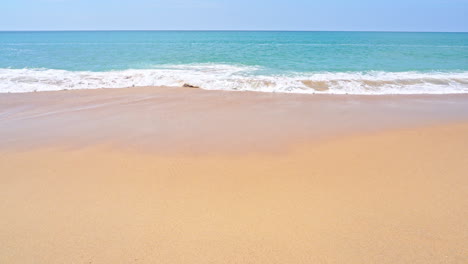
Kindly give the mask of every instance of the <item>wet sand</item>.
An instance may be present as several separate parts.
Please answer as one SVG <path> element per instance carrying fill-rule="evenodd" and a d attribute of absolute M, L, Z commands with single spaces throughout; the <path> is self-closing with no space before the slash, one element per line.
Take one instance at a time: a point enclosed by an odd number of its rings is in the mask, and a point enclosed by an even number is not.
<path fill-rule="evenodd" d="M 314 96 L 224 92 L 174 88 L 137 88 L 0 95 L 0 263 L 466 263 L 468 238 L 468 96 Z"/>
<path fill-rule="evenodd" d="M 244 92 L 210 91 L 198 89 L 166 87 L 144 87 L 142 88 L 83 90 L 18 94 L 0 94 L 0 149 L 25 147 L 25 149 L 55 145 L 70 147 L 92 146 L 96 144 L 108 144 L 145 151 L 179 154 L 183 152 L 199 154 L 216 151 L 223 153 L 234 152 L 281 151 L 293 145 L 305 144 L 322 139 L 403 128 L 468 121 L 468 95 L 414 96 L 353 96 L 280 94 Z"/>

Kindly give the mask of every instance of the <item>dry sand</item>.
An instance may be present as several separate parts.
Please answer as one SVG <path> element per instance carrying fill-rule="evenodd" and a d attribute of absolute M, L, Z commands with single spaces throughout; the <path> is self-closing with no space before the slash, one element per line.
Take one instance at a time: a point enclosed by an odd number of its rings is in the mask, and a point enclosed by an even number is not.
<path fill-rule="evenodd" d="M 322 97 L 211 92 L 200 91 L 129 89 L 109 91 L 84 91 L 0 96 L 4 103 L 0 118 L 0 138 L 5 139 L 0 156 L 0 263 L 468 263 L 468 118 L 460 110 L 466 108 L 467 97 Z M 189 125 L 194 137 L 182 137 L 186 127 L 173 119 L 200 121 Z M 148 101 L 135 101 L 134 96 L 153 96 Z M 186 105 L 179 94 L 190 95 L 191 104 Z M 42 135 L 39 127 L 50 132 L 52 139 Z M 230 117 L 228 126 L 220 120 L 224 114 Z M 75 125 L 69 130 L 62 128 L 71 120 Z M 137 128 L 131 130 L 120 124 L 128 122 Z M 217 139 L 218 132 L 227 136 L 226 140 Z M 318 128 L 317 116 L 325 120 Z M 170 134 L 156 128 L 162 124 Z M 369 109 L 379 109 L 361 117 Z M 171 118 L 158 118 L 172 112 Z M 116 114 L 123 119 L 113 123 Z M 203 112 L 204 119 L 195 119 Z M 355 122 L 342 123 L 350 118 Z"/>

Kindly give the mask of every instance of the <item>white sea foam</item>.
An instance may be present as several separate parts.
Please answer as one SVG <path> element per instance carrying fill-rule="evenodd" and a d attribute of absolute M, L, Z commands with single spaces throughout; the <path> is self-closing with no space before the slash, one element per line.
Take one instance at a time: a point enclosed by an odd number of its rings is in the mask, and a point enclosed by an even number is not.
<path fill-rule="evenodd" d="M 181 86 L 186 83 L 210 90 L 232 90 L 270 92 L 293 93 L 342 94 L 443 94 L 468 93 L 468 72 L 334 72 L 304 73 L 293 73 L 281 75 L 258 75 L 260 69 L 256 67 L 210 64 L 186 65 L 162 66 L 153 69 L 100 72 L 55 70 L 49 69 L 0 69 L 0 93 L 14 93 L 40 91 L 49 91 L 71 89 L 120 88 L 138 86 Z"/>

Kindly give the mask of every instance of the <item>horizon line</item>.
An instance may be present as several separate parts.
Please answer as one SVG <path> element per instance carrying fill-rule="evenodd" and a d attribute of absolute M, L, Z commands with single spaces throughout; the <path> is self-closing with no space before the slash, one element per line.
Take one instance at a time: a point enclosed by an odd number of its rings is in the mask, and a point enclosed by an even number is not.
<path fill-rule="evenodd" d="M 50 30 L 48 29 L 40 30 L 0 30 L 0 32 L 132 32 L 130 31 L 137 32 L 178 32 L 371 32 L 394 33 L 468 33 L 468 31 L 410 31 L 388 30 L 286 30 L 274 29 L 270 30 L 258 29 L 249 30 L 241 29 L 226 30 L 220 29 L 69 29 L 71 30 L 65 29 L 56 30 L 52 29 Z"/>

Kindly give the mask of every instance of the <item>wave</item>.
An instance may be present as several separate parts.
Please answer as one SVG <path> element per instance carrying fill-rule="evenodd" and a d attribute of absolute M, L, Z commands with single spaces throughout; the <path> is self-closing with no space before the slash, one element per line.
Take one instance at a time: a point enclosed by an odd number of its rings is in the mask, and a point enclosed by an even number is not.
<path fill-rule="evenodd" d="M 55 70 L 53 69 L 0 69 L 0 93 L 13 93 L 75 89 L 119 88 L 139 86 L 181 86 L 186 83 L 208 90 L 228 90 L 291 93 L 322 94 L 354 94 L 363 95 L 398 94 L 445 94 L 468 93 L 468 72 L 385 72 L 381 71 L 359 72 L 326 72 L 304 73 L 290 73 L 277 75 L 259 74 L 263 71 L 260 67 L 216 64 L 199 64 L 197 65 L 170 65 L 160 66 L 150 69 L 141 69 L 103 72 Z"/>

